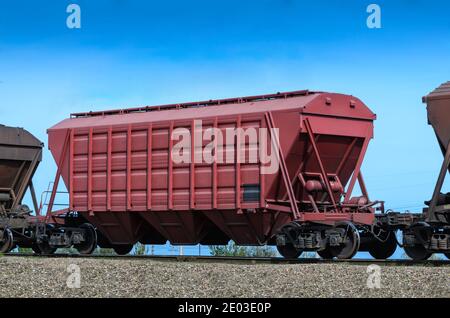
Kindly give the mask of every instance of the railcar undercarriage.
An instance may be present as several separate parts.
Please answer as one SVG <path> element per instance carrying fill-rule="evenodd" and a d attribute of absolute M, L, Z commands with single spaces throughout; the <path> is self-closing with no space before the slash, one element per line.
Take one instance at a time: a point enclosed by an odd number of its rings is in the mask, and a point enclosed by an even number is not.
<path fill-rule="evenodd" d="M 426 223 L 427 214 L 391 212 L 381 214 L 375 214 L 376 222 L 369 226 L 346 221 L 338 223 L 334 226 L 310 222 L 302 222 L 294 221 L 282 227 L 276 237 L 276 243 L 279 253 L 286 258 L 297 258 L 304 252 L 317 252 L 319 256 L 325 259 L 350 259 L 358 252 L 367 252 L 376 259 L 387 259 L 395 253 L 397 246 L 403 248 L 407 256 L 415 260 L 426 260 L 434 254 L 441 253 L 450 259 L 450 225 L 446 223 Z M 398 239 L 398 233 L 403 234 Z"/>
<path fill-rule="evenodd" d="M 46 222 L 45 217 L 37 217 L 31 215 L 32 211 L 25 205 L 20 205 L 16 211 L 9 213 L 3 213 L 0 219 L 0 253 L 5 253 L 9 252 L 17 247 L 30 248 L 37 254 L 52 254 L 59 248 L 68 248 L 73 247 L 77 249 L 80 254 L 90 254 L 97 248 L 97 235 L 94 227 L 88 223 L 70 222 L 71 218 L 66 218 L 62 224 Z"/>

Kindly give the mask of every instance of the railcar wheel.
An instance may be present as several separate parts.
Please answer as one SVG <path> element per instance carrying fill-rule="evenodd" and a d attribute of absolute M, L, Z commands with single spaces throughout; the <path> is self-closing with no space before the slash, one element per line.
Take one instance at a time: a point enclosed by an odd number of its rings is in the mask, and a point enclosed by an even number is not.
<path fill-rule="evenodd" d="M 32 251 L 36 254 L 41 254 L 41 252 L 37 245 L 38 244 L 33 244 L 31 247 Z"/>
<path fill-rule="evenodd" d="M 52 247 L 47 243 L 49 242 L 41 242 L 43 243 L 33 244 L 32 249 L 34 252 L 35 253 L 41 255 L 50 255 L 55 253 L 57 249 L 57 248 Z"/>
<path fill-rule="evenodd" d="M 419 242 L 429 242 L 431 235 L 431 228 L 428 224 L 423 222 L 418 222 L 420 223 L 413 224 L 410 228 L 408 232 L 413 234 L 419 243 L 409 246 L 407 245 L 404 246 L 404 250 L 407 256 L 414 260 L 426 260 L 431 257 L 432 253 L 428 252 L 424 245 Z"/>
<path fill-rule="evenodd" d="M 446 259 L 450 259 L 450 253 L 444 253 L 444 255 L 448 258 Z M 443 233 L 450 234 L 450 229 L 448 229 Z"/>
<path fill-rule="evenodd" d="M 358 252 L 360 244 L 360 236 L 358 230 L 352 223 L 348 222 L 343 222 L 345 223 L 340 223 L 335 226 L 338 228 L 342 228 L 345 230 L 345 234 L 344 243 L 339 246 L 333 247 L 335 246 L 330 246 L 330 251 L 333 256 L 339 259 L 350 259 Z"/>
<path fill-rule="evenodd" d="M 97 246 L 97 234 L 95 229 L 92 225 L 88 223 L 84 223 L 79 227 L 85 230 L 86 236 L 85 235 L 86 240 L 83 242 L 79 244 L 75 244 L 74 246 L 78 251 L 80 254 L 84 255 L 88 255 L 93 253 Z"/>
<path fill-rule="evenodd" d="M 303 250 L 297 248 L 291 243 L 298 238 L 299 232 L 301 228 L 299 224 L 293 222 L 283 226 L 280 230 L 278 235 L 284 236 L 284 245 L 277 245 L 277 249 L 280 254 L 285 258 L 289 259 L 293 259 L 297 258 L 302 254 Z"/>
<path fill-rule="evenodd" d="M 319 251 L 317 251 L 317 253 L 322 259 L 326 259 L 329 260 L 334 258 L 334 257 L 329 248 L 327 247 L 326 249 Z"/>
<path fill-rule="evenodd" d="M 281 246 L 277 246 L 277 249 L 280 254 L 285 258 L 290 259 L 295 259 L 299 257 L 302 253 L 303 251 L 296 248 L 291 244 L 286 244 L 288 245 Z"/>
<path fill-rule="evenodd" d="M 9 252 L 12 248 L 14 244 L 13 241 L 13 235 L 11 230 L 7 228 L 2 231 L 0 231 L 0 253 L 5 253 Z"/>
<path fill-rule="evenodd" d="M 130 253 L 133 248 L 133 245 L 129 244 L 125 244 L 127 245 L 115 245 L 113 246 L 113 250 L 114 250 L 116 254 L 121 255 L 126 255 Z"/>
<path fill-rule="evenodd" d="M 417 244 L 413 246 L 404 246 L 404 250 L 408 257 L 409 257 L 414 260 L 427 260 L 433 254 L 428 252 L 424 246 L 419 244 Z"/>
<path fill-rule="evenodd" d="M 369 251 L 370 255 L 376 259 L 386 259 L 392 256 L 395 252 L 397 248 L 397 241 L 395 236 L 395 232 L 390 231 L 385 232 L 379 237 L 385 242 L 381 242 L 375 239 L 371 244 L 368 251 Z"/>

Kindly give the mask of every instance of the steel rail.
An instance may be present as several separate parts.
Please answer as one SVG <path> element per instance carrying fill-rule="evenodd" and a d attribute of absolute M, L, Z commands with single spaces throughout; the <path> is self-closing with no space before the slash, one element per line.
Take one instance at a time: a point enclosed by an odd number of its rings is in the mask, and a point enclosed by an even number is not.
<path fill-rule="evenodd" d="M 328 260 L 316 258 L 308 258 L 288 259 L 275 257 L 271 258 L 267 257 L 241 257 L 219 256 L 189 256 L 167 255 L 127 255 L 123 256 L 115 255 L 102 255 L 94 254 L 90 255 L 70 254 L 59 254 L 43 255 L 28 253 L 7 253 L 3 256 L 19 257 L 46 258 L 66 258 L 89 259 L 109 259 L 132 260 L 148 260 L 161 261 L 184 262 L 194 262 L 227 263 L 260 264 L 341 264 L 364 265 L 369 265 L 373 264 L 380 265 L 409 266 L 425 265 L 432 266 L 450 266 L 450 260 L 430 260 L 418 261 L 406 259 L 389 259 L 385 260 L 373 259 L 356 259 L 342 260 L 338 259 Z"/>

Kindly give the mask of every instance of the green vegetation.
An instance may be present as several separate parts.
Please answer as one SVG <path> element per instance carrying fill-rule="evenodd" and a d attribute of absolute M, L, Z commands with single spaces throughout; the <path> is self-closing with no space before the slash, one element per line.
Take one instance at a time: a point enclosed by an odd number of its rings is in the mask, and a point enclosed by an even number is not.
<path fill-rule="evenodd" d="M 116 254 L 112 248 L 102 248 L 98 247 L 94 252 L 95 255 L 102 255 L 107 256 L 112 255 L 116 255 Z"/>
<path fill-rule="evenodd" d="M 256 246 L 254 247 L 238 246 L 233 241 L 227 245 L 209 246 L 210 251 L 212 256 L 224 256 L 245 257 L 275 257 L 277 254 L 274 248 L 269 246 Z"/>
<path fill-rule="evenodd" d="M 32 249 L 30 248 L 17 247 L 17 248 L 11 251 L 12 252 L 18 253 L 21 254 L 30 254 L 34 253 Z"/>
<path fill-rule="evenodd" d="M 131 253 L 133 254 L 131 255 L 139 256 L 146 255 L 148 254 L 147 247 L 147 246 L 143 244 L 138 242 L 134 247 Z"/>
<path fill-rule="evenodd" d="M 234 242 L 229 243 L 231 244 L 225 245 L 209 246 L 210 251 L 212 256 L 231 256 L 240 257 L 247 256 L 246 253 L 246 247 L 236 245 Z"/>

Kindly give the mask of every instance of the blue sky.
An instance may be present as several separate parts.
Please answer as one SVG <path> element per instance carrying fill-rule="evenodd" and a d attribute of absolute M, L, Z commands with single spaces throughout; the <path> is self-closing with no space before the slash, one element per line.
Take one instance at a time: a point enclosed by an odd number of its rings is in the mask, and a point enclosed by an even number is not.
<path fill-rule="evenodd" d="M 442 158 L 431 127 L 427 125 L 425 106 L 421 102 L 421 97 L 443 82 L 450 79 L 450 3 L 446 1 L 375 1 L 297 1 L 293 0 L 227 1 L 175 1 L 99 0 L 95 1 L 75 0 L 8 1 L 0 0 L 0 114 L 3 124 L 26 127 L 43 141 L 47 140 L 45 130 L 73 112 L 237 96 L 300 89 L 322 90 L 352 94 L 363 100 L 378 116 L 375 128 L 375 138 L 370 146 L 363 169 L 371 198 L 385 200 L 388 208 L 419 210 L 422 202 L 430 197 Z M 35 178 L 40 193 L 57 170 L 48 151 L 44 161 Z M 381 5 L 382 29 L 368 29 L 366 25 L 366 8 L 371 2 Z M 66 7 L 71 3 L 80 4 L 82 29 L 76 30 L 66 28 Z"/>

